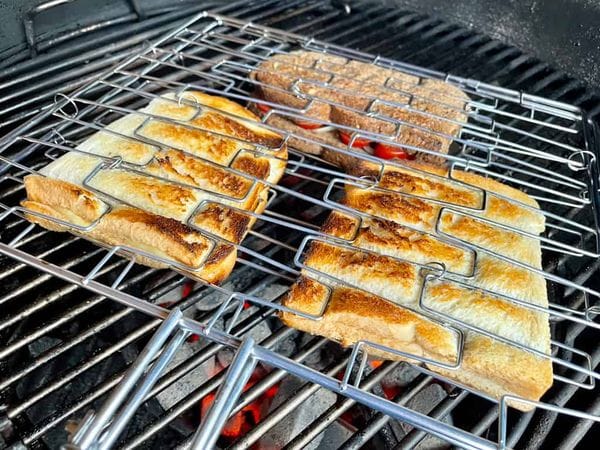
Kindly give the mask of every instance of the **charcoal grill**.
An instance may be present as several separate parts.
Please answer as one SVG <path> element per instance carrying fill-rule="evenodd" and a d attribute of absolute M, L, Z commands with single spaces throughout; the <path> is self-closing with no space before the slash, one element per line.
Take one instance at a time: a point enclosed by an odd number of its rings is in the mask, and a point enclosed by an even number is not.
<path fill-rule="evenodd" d="M 155 12 L 141 22 L 100 31 L 101 43 L 93 47 L 88 40 L 61 47 L 66 38 L 38 43 L 29 39 L 36 49 L 57 49 L 4 70 L 1 151 L 0 214 L 1 289 L 0 414 L 1 444 L 11 447 L 188 447 L 268 448 L 268 444 L 302 449 L 311 444 L 329 448 L 411 448 L 440 437 L 445 443 L 467 448 L 522 447 L 570 448 L 592 444 L 598 431 L 598 288 L 598 238 L 597 97 L 576 81 L 499 42 L 440 21 L 376 4 L 322 4 L 299 1 L 283 5 L 267 2 L 221 6 L 206 4 Z M 154 270 L 135 264 L 135 253 L 126 248 L 104 248 L 71 235 L 48 232 L 24 220 L 22 177 L 72 149 L 80 140 L 167 90 L 178 92 L 178 102 L 194 106 L 193 88 L 248 103 L 255 86 L 247 74 L 265 57 L 298 48 L 342 55 L 425 77 L 442 78 L 470 94 L 469 123 L 455 141 L 458 151 L 447 159 L 453 167 L 464 168 L 507 182 L 539 199 L 549 224 L 541 241 L 551 302 L 552 354 L 556 383 L 531 413 L 519 413 L 507 406 L 508 398 L 498 402 L 422 368 L 397 362 L 367 365 L 368 341 L 345 350 L 321 338 L 312 338 L 285 327 L 276 319 L 281 297 L 303 267 L 303 250 L 311 240 L 324 238 L 317 228 L 331 210 L 340 209 L 339 192 L 345 183 L 377 183 L 344 175 L 318 158 L 291 151 L 286 180 L 271 187 L 269 206 L 240 248 L 237 267 L 222 287 L 200 282 L 189 292 L 189 282 L 176 272 Z M 282 393 L 283 399 L 249 428 L 229 439 L 219 436 L 227 421 L 270 389 L 292 378 L 299 388 Z M 319 400 L 327 390 L 335 399 L 283 441 L 271 435 L 294 411 Z M 381 388 L 396 372 L 409 370 L 413 377 L 391 396 Z M 412 401 L 433 385 L 441 393 L 426 411 Z M 165 391 L 180 390 L 204 367 L 205 377 L 173 401 L 164 401 Z M 267 103 L 273 114 L 295 118 L 303 112 Z M 215 396 L 199 418 L 199 404 L 210 395 Z M 217 357 L 226 361 L 224 370 L 209 369 Z M 444 276 L 444 267 L 429 267 L 432 277 Z M 338 424 L 344 424 L 333 443 L 326 441 Z M 260 380 L 247 384 L 260 366 Z M 233 358 L 223 356 L 228 348 L 236 351 Z M 356 140 L 361 131 L 349 129 Z"/>

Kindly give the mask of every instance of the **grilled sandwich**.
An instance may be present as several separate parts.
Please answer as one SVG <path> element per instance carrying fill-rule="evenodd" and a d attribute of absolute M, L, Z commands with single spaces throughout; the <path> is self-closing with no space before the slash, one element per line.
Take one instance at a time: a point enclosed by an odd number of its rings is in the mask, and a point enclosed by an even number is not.
<path fill-rule="evenodd" d="M 295 51 L 288 54 L 278 54 L 259 64 L 250 76 L 257 85 L 255 96 L 266 101 L 293 108 L 302 113 L 295 116 L 271 113 L 266 121 L 275 127 L 295 133 L 289 140 L 290 145 L 308 153 L 318 155 L 348 171 L 353 171 L 360 159 L 320 144 L 347 149 L 349 144 L 354 152 L 374 154 L 385 159 L 406 159 L 445 165 L 446 158 L 435 155 L 448 153 L 453 139 L 458 136 L 462 126 L 467 120 L 467 105 L 469 98 L 461 89 L 440 80 L 424 79 L 395 70 L 332 55 L 306 51 Z M 270 107 L 261 103 L 256 103 L 253 107 L 258 114 L 268 114 Z M 369 133 L 388 137 L 395 145 L 379 143 Z M 365 136 L 353 136 L 348 128 L 366 131 Z M 332 123 L 333 127 L 321 126 L 321 122 Z"/>
<path fill-rule="evenodd" d="M 276 183 L 284 173 L 287 151 L 280 136 L 257 125 L 257 117 L 241 106 L 226 99 L 188 91 L 185 98 L 192 101 L 181 102 L 173 93 L 158 97 L 137 112 L 122 116 L 34 174 L 25 177 L 27 199 L 21 204 L 30 211 L 29 219 L 51 230 L 72 232 L 106 245 L 116 246 L 136 252 L 136 261 L 154 267 L 170 266 L 192 277 L 218 284 L 228 276 L 236 260 L 236 244 L 240 243 L 255 220 L 247 211 L 261 213 L 267 205 L 268 183 Z"/>
<path fill-rule="evenodd" d="M 444 169 L 414 163 L 408 168 L 387 167 L 377 188 L 348 184 L 342 210 L 332 212 L 322 229 L 334 239 L 313 239 L 305 256 L 302 278 L 293 286 L 284 303 L 288 308 L 322 317 L 316 320 L 285 312 L 281 316 L 288 325 L 350 345 L 365 340 L 396 351 L 368 350 L 371 354 L 390 359 L 407 359 L 413 362 L 424 362 L 432 370 L 498 399 L 507 393 L 536 401 L 552 385 L 552 363 L 545 355 L 550 355 L 550 333 L 547 313 L 539 309 L 548 307 L 545 279 L 535 271 L 542 268 L 540 242 L 534 237 L 543 231 L 545 222 L 536 201 L 522 192 L 500 183 L 468 172 L 454 171 L 453 178 L 469 183 L 462 185 L 443 177 Z M 514 403 L 516 408 L 529 409 L 524 403 Z"/>

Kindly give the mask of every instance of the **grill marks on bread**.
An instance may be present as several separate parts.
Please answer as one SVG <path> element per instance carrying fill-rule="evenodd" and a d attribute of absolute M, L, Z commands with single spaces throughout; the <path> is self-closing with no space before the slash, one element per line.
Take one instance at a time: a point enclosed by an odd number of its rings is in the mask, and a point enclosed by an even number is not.
<path fill-rule="evenodd" d="M 231 160 L 237 151 L 239 147 L 238 143 L 233 140 L 217 136 L 210 132 L 195 129 L 185 125 L 176 124 L 156 119 L 152 119 L 143 126 L 139 133 L 144 137 L 149 138 L 164 145 L 179 149 L 185 149 L 186 151 L 198 156 L 206 155 L 209 159 L 221 164 L 227 165 Z"/>
<path fill-rule="evenodd" d="M 232 168 L 245 173 L 259 179 L 269 180 L 270 165 L 266 158 L 262 158 L 249 154 L 240 154 L 233 162 L 231 165 Z"/>
<path fill-rule="evenodd" d="M 202 212 L 193 218 L 192 223 L 199 228 L 205 230 L 210 230 L 215 234 L 228 241 L 238 243 L 242 241 L 253 220 L 249 215 L 228 208 L 224 208 L 215 204 L 208 204 L 202 211 Z"/>
<path fill-rule="evenodd" d="M 320 320 L 305 319 L 291 313 L 281 314 L 285 323 L 309 332 L 334 338 L 345 345 L 367 340 L 418 356 L 426 356 L 441 363 L 455 362 L 459 348 L 454 334 L 429 317 L 436 317 L 465 332 L 462 362 L 457 370 L 444 369 L 434 364 L 427 364 L 430 369 L 496 397 L 512 394 L 537 401 L 551 385 L 553 380 L 551 360 L 535 355 L 532 351 L 550 353 L 550 333 L 547 314 L 501 296 L 509 296 L 533 306 L 548 307 L 545 279 L 537 273 L 481 251 L 473 252 L 450 243 L 436 235 L 435 222 L 441 207 L 430 201 L 410 198 L 400 193 L 429 193 L 433 198 L 468 203 L 481 199 L 481 193 L 408 169 L 387 168 L 381 182 L 392 191 L 383 194 L 375 190 L 347 185 L 344 204 L 355 210 L 358 215 L 333 211 L 321 230 L 333 237 L 350 240 L 345 244 L 316 240 L 311 243 L 304 262 L 303 276 L 310 279 L 311 290 L 292 289 L 283 302 L 288 307 L 302 312 L 306 306 L 315 314 L 325 308 Z M 541 269 L 541 248 L 537 239 L 446 210 L 441 217 L 441 228 L 449 234 L 522 262 L 535 269 Z M 484 210 L 472 214 L 494 219 L 531 233 L 544 227 L 544 215 L 532 208 L 537 203 L 523 193 L 500 183 L 469 173 L 455 172 L 455 176 L 488 191 Z M 432 262 L 444 263 L 447 270 L 443 278 L 426 280 L 422 266 Z M 417 164 L 412 168 L 442 176 L 446 175 L 442 169 Z M 317 286 L 330 286 L 327 298 L 311 299 L 310 295 L 320 291 Z M 369 350 L 372 355 L 392 359 L 403 359 L 398 354 Z M 499 337 L 493 339 L 461 324 L 474 326 Z M 469 275 L 472 269 L 471 279 L 466 280 L 456 274 Z M 528 347 L 531 351 L 521 349 L 509 342 Z M 525 404 L 513 404 L 520 409 L 529 409 Z M 359 216 L 360 211 L 373 216 Z"/>
<path fill-rule="evenodd" d="M 235 198 L 241 198 L 245 196 L 252 185 L 252 179 L 242 177 L 223 168 L 209 164 L 200 159 L 189 156 L 182 152 L 170 150 L 160 152 L 156 155 L 155 159 L 148 169 L 149 173 L 154 173 L 178 182 L 185 183 Z"/>
<path fill-rule="evenodd" d="M 426 234 L 413 231 L 393 222 L 375 219 L 376 220 L 365 220 L 366 224 L 353 244 L 358 247 L 377 252 L 390 256 L 402 257 L 420 264 L 427 264 L 433 261 L 443 263 L 449 271 L 468 275 L 474 262 L 472 254 L 464 249 L 435 238 Z"/>
<path fill-rule="evenodd" d="M 282 145 L 281 137 L 249 121 L 258 121 L 257 117 L 236 103 L 199 93 L 192 93 L 198 107 L 179 104 L 172 93 L 153 101 L 139 112 L 124 116 L 106 127 L 110 132 L 102 130 L 88 138 L 77 148 L 94 156 L 71 152 L 56 160 L 40 171 L 45 176 L 29 175 L 24 181 L 29 199 L 22 203 L 32 210 L 63 220 L 75 226 L 58 225 L 46 219 L 31 215 L 30 219 L 48 228 L 59 231 L 70 231 L 107 244 L 136 248 L 145 252 L 199 270 L 178 269 L 188 275 L 219 283 L 229 274 L 236 260 L 236 248 L 226 242 L 240 243 L 254 221 L 252 217 L 227 206 L 259 212 L 264 209 L 268 186 L 259 180 L 277 182 L 283 173 L 287 156 L 285 147 L 266 153 L 250 153 L 259 145 L 275 147 Z M 124 163 L 112 168 L 103 163 L 102 157 L 121 157 Z M 164 263 L 139 255 L 136 261 L 155 267 L 163 267 Z M 234 173 L 226 167 L 229 163 L 246 176 Z M 138 141 L 140 137 L 150 139 L 157 144 Z M 97 221 L 88 231 L 77 227 L 89 225 Z M 185 122 L 187 126 L 155 116 Z M 87 178 L 89 189 L 81 185 Z M 214 112 L 211 108 L 223 110 L 222 114 Z"/>
<path fill-rule="evenodd" d="M 164 145 L 185 150 L 194 154 L 211 160 L 221 164 L 228 164 L 240 149 L 260 145 L 276 149 L 282 145 L 282 138 L 270 134 L 261 135 L 232 119 L 222 115 L 211 112 L 207 112 L 183 125 L 158 119 L 150 119 L 140 130 L 140 134 L 144 137 L 149 138 Z"/>
<path fill-rule="evenodd" d="M 202 263 L 211 247 L 210 241 L 199 232 L 175 220 L 138 209 L 126 206 L 118 206 L 105 213 L 105 205 L 94 210 L 93 215 L 80 206 L 81 197 L 96 198 L 94 193 L 64 181 L 35 175 L 25 176 L 25 185 L 29 198 L 22 204 L 29 209 L 80 226 L 89 226 L 93 221 L 98 221 L 90 230 L 82 231 L 75 227 L 66 227 L 34 215 L 28 215 L 29 220 L 56 231 L 71 231 L 111 245 L 132 246 L 165 257 L 171 258 L 183 264 L 195 267 Z"/>
<path fill-rule="evenodd" d="M 317 314 L 325 307 L 324 317 L 318 321 L 301 317 L 287 312 L 281 314 L 282 320 L 293 326 L 315 334 L 323 335 L 335 340 L 346 346 L 367 338 L 371 340 L 393 348 L 401 347 L 412 354 L 420 356 L 426 356 L 451 364 L 456 357 L 456 342 L 451 331 L 421 315 L 396 306 L 382 298 L 360 290 L 341 287 L 327 288 L 317 281 L 302 275 L 291 288 L 285 301 L 285 305 L 309 314 Z M 383 354 L 379 356 L 393 359 L 390 354 Z"/>
<path fill-rule="evenodd" d="M 445 175 L 444 171 L 413 163 L 404 168 L 396 167 L 386 167 L 379 185 L 390 191 L 370 190 L 347 184 L 345 204 L 352 208 L 395 223 L 431 233 L 437 233 L 436 226 L 438 223 L 439 231 L 536 267 L 540 266 L 541 262 L 538 240 L 524 233 L 538 234 L 545 229 L 545 216 L 537 210 L 537 202 L 516 189 L 477 175 L 456 170 L 452 175 L 459 180 L 463 179 L 471 186 L 462 186 L 447 180 L 431 177 L 423 173 L 431 170 L 436 175 Z M 524 232 L 518 233 L 507 230 L 492 223 L 508 225 Z M 453 205 L 475 208 L 462 213 L 458 207 L 455 212 L 450 209 Z M 448 205 L 402 194 L 412 194 L 444 202 Z M 483 203 L 484 197 L 481 190 L 486 190 L 485 205 Z"/>
<path fill-rule="evenodd" d="M 425 79 L 379 66 L 330 55 L 306 51 L 296 51 L 288 54 L 278 54 L 259 64 L 250 77 L 264 84 L 257 86 L 257 95 L 268 101 L 303 110 L 303 116 L 388 136 L 399 144 L 447 154 L 453 138 L 458 135 L 462 124 L 467 121 L 466 105 L 469 100 L 466 94 L 457 87 L 439 80 Z M 445 158 L 405 148 L 419 160 L 444 165 Z M 360 162 L 350 156 L 343 155 L 330 162 L 349 168 Z M 318 151 L 313 144 L 306 146 L 308 152 L 314 153 Z M 331 158 L 333 152 L 324 152 L 324 157 Z M 305 144 L 299 141 L 299 148 L 304 150 Z M 321 136 L 313 133 L 313 138 L 318 140 Z"/>

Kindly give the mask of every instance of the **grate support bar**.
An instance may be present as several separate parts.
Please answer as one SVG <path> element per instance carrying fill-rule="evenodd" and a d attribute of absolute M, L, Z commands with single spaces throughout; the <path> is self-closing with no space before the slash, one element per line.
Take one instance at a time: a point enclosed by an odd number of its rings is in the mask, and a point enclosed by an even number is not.
<path fill-rule="evenodd" d="M 256 364 L 256 360 L 253 356 L 253 352 L 255 344 L 253 338 L 245 338 L 240 345 L 224 379 L 218 390 L 214 401 L 197 431 L 190 447 L 193 450 L 201 450 L 213 448 L 219 436 L 219 434 L 214 431 L 222 429 L 251 375 Z"/>

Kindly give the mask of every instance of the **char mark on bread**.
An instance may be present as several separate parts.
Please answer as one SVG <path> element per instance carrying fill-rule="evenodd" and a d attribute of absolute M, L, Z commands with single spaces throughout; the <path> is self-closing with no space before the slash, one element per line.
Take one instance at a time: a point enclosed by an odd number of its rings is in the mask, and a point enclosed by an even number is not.
<path fill-rule="evenodd" d="M 537 401 L 553 383 L 548 314 L 548 303 L 545 279 L 537 273 L 541 266 L 540 241 L 520 232 L 536 234 L 544 230 L 544 216 L 537 208 L 537 203 L 523 193 L 506 185 L 469 173 L 454 175 L 469 181 L 470 187 L 444 178 L 445 169 L 414 163 L 404 168 L 388 167 L 379 184 L 389 190 L 378 194 L 373 187 L 346 186 L 344 205 L 357 213 L 333 211 L 320 230 L 338 240 L 312 239 L 305 255 L 301 278 L 284 299 L 284 306 L 300 312 L 323 313 L 318 321 L 287 312 L 280 315 L 287 325 L 334 339 L 346 346 L 365 340 L 391 350 L 367 349 L 372 356 L 426 363 L 429 369 L 498 399 L 509 394 Z M 448 219 L 439 219 L 441 206 L 432 200 L 454 202 L 461 207 L 476 205 L 487 198 L 481 210 L 474 209 L 469 215 L 457 215 L 458 209 L 447 208 Z M 459 246 L 438 233 L 435 220 L 447 221 L 445 231 L 464 240 L 467 245 Z M 451 329 L 461 330 L 464 336 L 462 348 Z M 428 195 L 431 200 L 406 197 L 406 192 Z M 511 406 L 526 410 L 531 406 L 515 402 Z M 475 243 L 489 251 L 473 250 L 469 242 Z M 450 360 L 461 362 L 455 369 L 447 368 Z M 484 224 L 479 218 L 494 218 Z M 442 276 L 439 271 L 439 265 L 446 267 Z"/>
<path fill-rule="evenodd" d="M 235 245 L 241 242 L 256 219 L 249 213 L 261 213 L 265 207 L 270 183 L 276 183 L 283 175 L 288 153 L 281 136 L 259 125 L 259 117 L 241 106 L 224 98 L 209 96 L 200 92 L 186 92 L 182 99 L 193 100 L 193 107 L 169 94 L 157 98 L 140 110 L 122 117 L 91 136 L 77 146 L 77 152 L 69 152 L 42 168 L 39 174 L 28 175 L 24 180 L 28 198 L 21 204 L 32 212 L 26 215 L 31 220 L 51 230 L 72 232 L 105 245 L 118 246 L 137 251 L 136 261 L 154 267 L 173 267 L 191 277 L 217 283 L 225 279 L 233 268 L 237 253 Z M 106 164 L 106 158 L 119 158 L 116 164 Z M 63 223 L 53 222 L 51 218 L 59 219 Z"/>
<path fill-rule="evenodd" d="M 445 165 L 446 158 L 437 154 L 448 154 L 453 140 L 459 135 L 462 125 L 467 122 L 468 96 L 459 88 L 440 80 L 424 79 L 388 68 L 352 60 L 337 56 L 306 51 L 294 51 L 287 54 L 278 54 L 260 63 L 249 76 L 256 84 L 255 96 L 263 100 L 299 110 L 295 117 L 271 113 L 266 122 L 274 127 L 293 132 L 300 139 L 290 138 L 290 144 L 305 152 L 320 155 L 333 164 L 350 171 L 360 162 L 360 158 L 355 158 L 319 144 L 319 141 L 330 145 L 330 135 L 334 142 L 333 147 L 349 149 L 347 143 L 341 144 L 334 133 L 319 133 L 303 129 L 302 123 L 312 118 L 333 125 L 340 125 L 340 130 L 356 129 L 377 135 L 394 142 L 397 147 L 403 149 L 405 157 L 432 164 Z M 375 149 L 375 155 L 386 158 L 383 154 Z M 361 153 L 357 145 L 350 150 Z M 301 138 L 312 136 L 311 143 Z"/>

